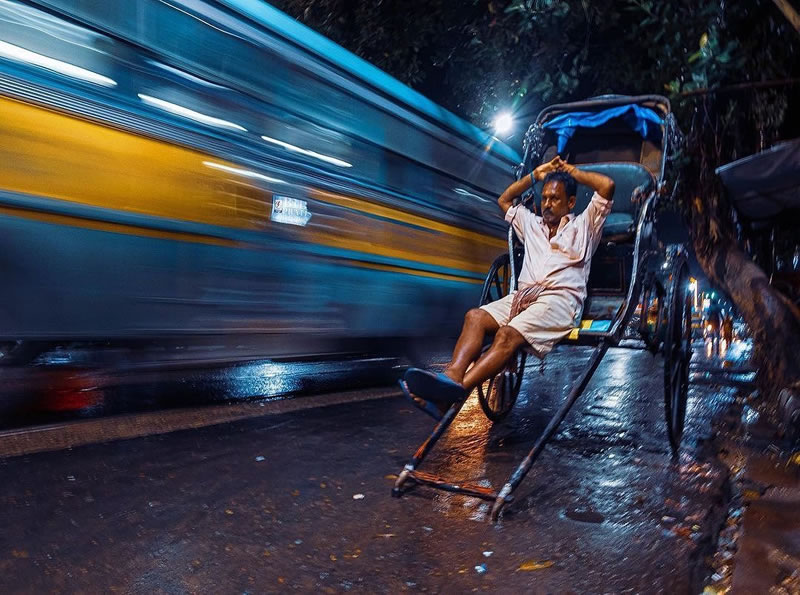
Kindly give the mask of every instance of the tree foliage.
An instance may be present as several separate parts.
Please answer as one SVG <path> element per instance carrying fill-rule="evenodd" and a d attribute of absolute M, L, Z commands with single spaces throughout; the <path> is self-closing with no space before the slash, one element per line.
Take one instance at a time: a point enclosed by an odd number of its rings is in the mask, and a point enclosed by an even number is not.
<path fill-rule="evenodd" d="M 641 0 L 378 0 L 369 3 L 346 0 L 274 0 L 279 8 L 478 125 L 486 125 L 496 110 L 516 107 L 532 113 L 546 104 L 606 93 L 666 93 L 676 100 L 689 91 L 721 88 L 728 84 L 797 76 L 800 38 L 770 0 L 743 3 Z M 786 90 L 761 92 L 749 113 L 750 123 L 776 129 L 782 124 L 781 110 L 786 108 Z"/>
<path fill-rule="evenodd" d="M 570 96 L 584 95 L 598 89 L 609 91 L 613 87 L 602 84 L 604 77 L 589 58 L 598 54 L 611 55 L 620 38 L 604 39 L 596 32 L 621 28 L 625 20 L 634 17 L 612 9 L 613 1 L 584 2 L 547 0 L 528 1 L 520 0 L 381 0 L 371 3 L 353 3 L 346 0 L 278 0 L 276 6 L 442 104 L 479 125 L 486 125 L 497 110 L 526 104 L 533 98 L 534 108 Z M 629 55 L 623 52 L 615 59 L 625 61 Z"/>

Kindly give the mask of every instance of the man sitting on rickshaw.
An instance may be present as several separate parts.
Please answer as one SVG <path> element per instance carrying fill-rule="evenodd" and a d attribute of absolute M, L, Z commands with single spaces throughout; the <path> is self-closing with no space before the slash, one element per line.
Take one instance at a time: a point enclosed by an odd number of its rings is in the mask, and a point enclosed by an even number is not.
<path fill-rule="evenodd" d="M 452 404 L 466 398 L 475 387 L 500 372 L 519 348 L 525 346 L 541 359 L 579 323 L 586 295 L 591 259 L 600 241 L 603 226 L 611 208 L 615 184 L 612 179 L 602 174 L 582 170 L 567 163 L 557 156 L 509 186 L 498 199 L 498 204 L 524 245 L 524 260 L 518 283 L 519 289 L 496 301 L 468 311 L 450 362 L 442 374 L 411 367 L 403 377 L 414 404 L 438 420 Z M 538 181 L 543 181 L 540 217 L 524 204 L 512 205 L 513 201 Z M 577 216 L 573 214 L 578 183 L 588 186 L 594 193 L 586 209 Z M 486 334 L 495 335 L 491 346 L 481 355 Z"/>

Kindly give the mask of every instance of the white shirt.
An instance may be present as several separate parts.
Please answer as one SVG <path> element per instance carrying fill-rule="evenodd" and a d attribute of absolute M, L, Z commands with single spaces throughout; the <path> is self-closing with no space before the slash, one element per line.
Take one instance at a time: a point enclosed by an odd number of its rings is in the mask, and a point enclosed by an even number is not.
<path fill-rule="evenodd" d="M 512 225 L 519 238 L 523 241 L 525 249 L 524 260 L 519 279 L 520 287 L 532 284 L 543 284 L 548 291 L 565 291 L 573 295 L 582 305 L 586 297 L 591 258 L 600 242 L 603 226 L 613 203 L 595 192 L 585 210 L 577 216 L 571 213 L 563 217 L 553 238 L 549 238 L 549 229 L 541 217 L 533 213 L 521 204 L 510 208 L 505 215 L 506 221 Z"/>

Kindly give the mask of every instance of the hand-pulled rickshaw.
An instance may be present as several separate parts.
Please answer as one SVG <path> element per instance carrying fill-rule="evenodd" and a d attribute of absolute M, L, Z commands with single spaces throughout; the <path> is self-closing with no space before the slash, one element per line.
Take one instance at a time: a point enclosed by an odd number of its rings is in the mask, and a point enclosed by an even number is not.
<path fill-rule="evenodd" d="M 647 349 L 664 357 L 664 403 L 669 442 L 673 455 L 677 456 L 685 419 L 691 351 L 692 314 L 687 255 L 683 245 L 661 245 L 656 236 L 657 203 L 667 184 L 668 160 L 679 135 L 668 99 L 658 96 L 605 96 L 573 103 L 553 105 L 543 110 L 524 136 L 523 161 L 516 169 L 517 179 L 558 155 L 574 165 L 612 177 L 616 187 L 612 211 L 606 220 L 601 241 L 592 262 L 581 323 L 561 343 L 568 345 L 588 345 L 594 348 L 587 366 L 573 384 L 562 404 L 526 456 L 500 490 L 473 483 L 456 483 L 419 470 L 421 463 L 461 410 L 464 400 L 452 405 L 398 476 L 392 494 L 399 497 L 409 482 L 492 501 L 491 520 L 495 520 L 586 386 L 610 346 L 618 345 L 626 329 L 633 327 Z M 492 422 L 499 422 L 512 410 L 520 390 L 528 353 L 520 348 L 503 371 L 476 389 L 481 409 Z M 482 288 L 479 306 L 499 299 L 515 289 L 523 258 L 523 246 L 509 227 L 507 253 L 499 255 L 490 268 Z M 591 196 L 591 190 L 579 185 L 575 213 L 584 210 Z M 522 201 L 535 200 L 540 190 L 538 183 Z"/>

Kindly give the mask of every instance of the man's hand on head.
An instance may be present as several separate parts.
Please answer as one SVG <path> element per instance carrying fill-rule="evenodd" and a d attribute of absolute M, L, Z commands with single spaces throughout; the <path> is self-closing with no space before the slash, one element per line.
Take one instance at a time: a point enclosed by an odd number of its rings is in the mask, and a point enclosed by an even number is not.
<path fill-rule="evenodd" d="M 604 198 L 608 200 L 612 200 L 614 192 L 615 186 L 613 179 L 605 175 L 595 172 L 580 169 L 558 157 L 555 166 L 557 170 L 567 173 L 575 179 L 577 183 L 587 186 Z"/>
<path fill-rule="evenodd" d="M 557 160 L 556 167 L 556 171 L 560 171 L 566 173 L 570 175 L 574 175 L 574 173 L 577 168 L 561 158 L 562 157 L 558 156 L 553 160 Z"/>
<path fill-rule="evenodd" d="M 533 172 L 533 176 L 535 180 L 539 181 L 543 180 L 546 176 L 548 174 L 555 171 L 558 171 L 558 163 L 561 157 L 557 156 L 555 158 L 548 162 L 542 164 L 537 167 Z"/>

